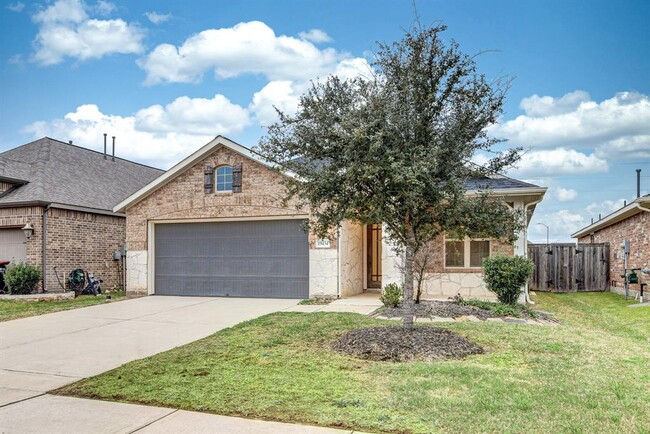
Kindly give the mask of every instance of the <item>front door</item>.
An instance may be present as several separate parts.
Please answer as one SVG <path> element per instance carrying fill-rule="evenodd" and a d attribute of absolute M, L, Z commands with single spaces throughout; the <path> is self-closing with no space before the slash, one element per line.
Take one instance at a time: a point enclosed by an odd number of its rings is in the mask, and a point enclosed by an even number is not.
<path fill-rule="evenodd" d="M 367 225 L 367 288 L 382 288 L 382 224 Z"/>

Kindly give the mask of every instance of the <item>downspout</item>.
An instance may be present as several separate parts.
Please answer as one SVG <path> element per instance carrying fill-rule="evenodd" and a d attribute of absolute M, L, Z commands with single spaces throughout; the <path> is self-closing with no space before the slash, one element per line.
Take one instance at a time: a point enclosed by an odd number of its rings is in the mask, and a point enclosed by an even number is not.
<path fill-rule="evenodd" d="M 526 282 L 524 292 L 525 299 L 526 303 L 533 305 L 535 304 L 530 298 L 529 293 L 528 282 Z M 524 210 L 525 214 L 524 218 L 527 218 L 528 208 L 533 205 L 535 205 L 539 203 L 543 200 L 543 196 L 537 200 L 524 205 Z M 526 225 L 524 229 L 524 234 L 526 242 L 526 247 L 524 250 L 524 257 L 528 259 L 527 239 L 528 225 Z"/>
<path fill-rule="evenodd" d="M 48 204 L 43 208 L 42 221 L 42 288 L 43 292 L 47 292 L 46 286 L 47 278 L 46 280 L 47 260 L 47 212 L 50 208 L 52 204 Z"/>

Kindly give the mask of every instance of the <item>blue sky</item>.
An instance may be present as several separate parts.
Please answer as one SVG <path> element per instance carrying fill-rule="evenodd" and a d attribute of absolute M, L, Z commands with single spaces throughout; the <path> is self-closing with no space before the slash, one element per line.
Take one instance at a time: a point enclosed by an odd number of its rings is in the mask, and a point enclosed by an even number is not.
<path fill-rule="evenodd" d="M 412 1 L 184 1 L 94 1 L 66 0 L 35 2 L 5 1 L 0 9 L 0 150 L 8 149 L 45 135 L 95 149 L 102 148 L 102 132 L 117 136 L 117 155 L 166 168 L 207 142 L 211 136 L 223 134 L 247 146 L 254 146 L 264 133 L 263 127 L 274 120 L 273 104 L 291 112 L 309 80 L 335 73 L 345 77 L 362 73 L 378 41 L 398 40 L 413 21 Z M 531 241 L 545 241 L 546 231 L 537 221 L 551 226 L 551 241 L 569 241 L 571 233 L 587 224 L 592 217 L 608 214 L 635 197 L 637 167 L 642 169 L 642 193 L 650 191 L 650 1 L 417 1 L 421 23 L 443 22 L 449 27 L 445 37 L 455 39 L 466 53 L 486 52 L 477 58 L 480 71 L 491 77 L 514 77 L 501 122 L 493 127 L 491 133 L 527 150 L 523 160 L 508 175 L 549 187 L 545 200 L 538 207 L 529 231 Z"/>

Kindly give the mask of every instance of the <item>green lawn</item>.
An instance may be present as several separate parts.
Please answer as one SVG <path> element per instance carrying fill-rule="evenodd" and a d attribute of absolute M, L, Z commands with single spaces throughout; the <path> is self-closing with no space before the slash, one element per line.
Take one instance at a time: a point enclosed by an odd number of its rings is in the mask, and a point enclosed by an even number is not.
<path fill-rule="evenodd" d="M 0 300 L 0 322 L 60 311 L 84 307 L 99 304 L 103 304 L 107 302 L 105 295 L 103 294 L 97 297 L 90 295 L 79 296 L 72 300 L 50 301 L 28 301 Z M 111 291 L 111 301 L 119 300 L 125 297 L 125 292 L 115 292 Z"/>
<path fill-rule="evenodd" d="M 567 432 L 576 433 L 611 432 L 650 433 L 650 308 L 628 309 L 621 297 L 607 293 L 592 294 L 539 294 L 536 298 L 540 309 L 556 312 L 564 325 L 558 327 L 489 323 L 443 323 L 448 327 L 484 346 L 489 352 L 462 360 L 402 364 L 362 361 L 336 354 L 328 350 L 332 341 L 347 330 L 382 323 L 354 313 L 277 313 L 244 323 L 188 345 L 151 357 L 133 362 L 109 372 L 62 388 L 58 393 L 94 398 L 141 403 L 223 414 L 379 432 Z"/>

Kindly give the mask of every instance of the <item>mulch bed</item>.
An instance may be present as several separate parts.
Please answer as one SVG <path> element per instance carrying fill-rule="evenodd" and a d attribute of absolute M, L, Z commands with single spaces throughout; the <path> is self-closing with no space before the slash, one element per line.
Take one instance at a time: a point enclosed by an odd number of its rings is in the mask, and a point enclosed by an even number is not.
<path fill-rule="evenodd" d="M 474 354 L 481 354 L 485 352 L 482 347 L 447 329 L 427 326 L 415 326 L 411 328 L 400 326 L 389 326 L 353 330 L 344 335 L 334 344 L 333 348 L 336 352 L 364 359 L 379 361 L 407 362 L 417 360 L 425 360 L 459 358 Z"/>
<path fill-rule="evenodd" d="M 482 320 L 490 318 L 499 318 L 499 316 L 487 310 L 474 306 L 466 305 L 462 305 L 457 302 L 452 301 L 421 300 L 420 303 L 414 305 L 416 317 L 438 317 L 455 318 L 472 315 Z M 386 308 L 378 312 L 382 315 L 388 317 L 402 317 L 405 313 L 405 308 L 401 305 L 395 308 Z M 530 318 L 525 311 L 520 310 L 519 314 L 521 318 Z"/>

